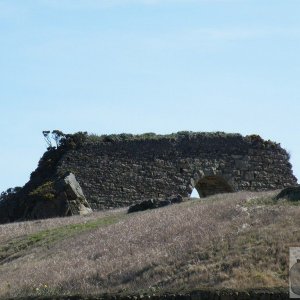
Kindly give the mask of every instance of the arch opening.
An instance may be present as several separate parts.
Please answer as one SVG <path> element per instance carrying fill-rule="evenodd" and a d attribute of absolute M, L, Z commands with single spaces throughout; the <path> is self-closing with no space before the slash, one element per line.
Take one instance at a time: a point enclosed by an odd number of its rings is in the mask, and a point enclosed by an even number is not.
<path fill-rule="evenodd" d="M 234 192 L 234 189 L 229 185 L 225 179 L 219 176 L 205 176 L 196 183 L 195 188 L 199 194 L 200 198 L 202 198 L 213 195 L 223 193 L 229 193 Z"/>
<path fill-rule="evenodd" d="M 196 188 L 195 187 L 192 191 L 191 196 L 190 194 L 190 198 L 200 198 L 200 196 Z"/>

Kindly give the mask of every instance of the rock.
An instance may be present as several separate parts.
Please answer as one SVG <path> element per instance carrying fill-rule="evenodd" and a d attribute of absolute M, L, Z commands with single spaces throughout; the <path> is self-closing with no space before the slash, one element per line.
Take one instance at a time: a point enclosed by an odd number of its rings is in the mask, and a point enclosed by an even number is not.
<path fill-rule="evenodd" d="M 40 219 L 56 217 L 62 217 L 76 215 L 85 215 L 91 213 L 92 210 L 84 195 L 82 190 L 74 175 L 74 174 L 68 172 L 62 176 L 46 180 L 41 184 L 27 191 L 22 190 L 17 193 L 11 195 L 0 202 L 0 224 L 17 221 L 21 221 L 35 219 Z"/>
<path fill-rule="evenodd" d="M 290 270 L 290 277 L 291 289 L 296 295 L 300 295 L 300 260 L 297 260 L 297 261 L 292 267 Z"/>
<path fill-rule="evenodd" d="M 170 200 L 161 200 L 163 201 L 158 201 L 157 203 L 157 207 L 162 207 L 167 206 L 171 204 L 172 204 Z"/>
<path fill-rule="evenodd" d="M 72 173 L 68 173 L 70 174 L 57 183 L 57 187 L 61 186 L 61 192 L 60 196 L 65 199 L 65 201 L 69 202 L 69 206 L 72 213 L 73 214 L 85 215 L 91 213 L 92 211 L 84 195 L 81 187 Z"/>
<path fill-rule="evenodd" d="M 175 196 L 177 197 L 172 197 L 170 200 L 172 204 L 179 203 L 183 202 L 184 200 L 182 196 L 180 195 Z"/>
<path fill-rule="evenodd" d="M 179 195 L 178 196 L 165 199 L 155 199 L 145 200 L 141 202 L 130 206 L 128 210 L 128 213 L 130 213 L 147 210 L 150 209 L 154 209 L 166 206 L 177 203 L 179 203 L 183 202 L 183 197 Z"/>
<path fill-rule="evenodd" d="M 289 187 L 284 189 L 274 198 L 277 200 L 282 199 L 286 199 L 292 201 L 300 201 L 300 185 L 292 187 Z"/>
<path fill-rule="evenodd" d="M 31 211 L 28 212 L 30 218 L 38 219 L 43 218 L 59 217 L 75 215 L 84 215 L 88 214 L 92 212 L 92 210 L 86 199 L 80 186 L 75 177 L 73 173 L 67 173 L 61 178 L 50 184 L 53 187 L 47 189 L 42 187 L 40 187 L 31 193 L 31 196 L 39 198 L 34 206 Z M 25 214 L 24 218 L 29 218 Z"/>

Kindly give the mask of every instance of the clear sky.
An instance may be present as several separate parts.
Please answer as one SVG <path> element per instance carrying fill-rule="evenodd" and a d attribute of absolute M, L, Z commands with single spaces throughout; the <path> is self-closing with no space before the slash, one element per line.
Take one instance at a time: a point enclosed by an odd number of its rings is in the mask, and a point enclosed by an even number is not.
<path fill-rule="evenodd" d="M 0 0 L 0 130 L 1 134 L 0 177 L 0 190 L 26 183 L 46 148 L 42 134 L 43 130 L 59 129 L 67 133 L 82 131 L 99 134 L 120 133 L 141 133 L 145 132 L 168 133 L 184 130 L 237 132 L 245 135 L 254 133 L 278 142 L 290 152 L 295 175 L 300 178 L 300 0 L 100 0 Z"/>

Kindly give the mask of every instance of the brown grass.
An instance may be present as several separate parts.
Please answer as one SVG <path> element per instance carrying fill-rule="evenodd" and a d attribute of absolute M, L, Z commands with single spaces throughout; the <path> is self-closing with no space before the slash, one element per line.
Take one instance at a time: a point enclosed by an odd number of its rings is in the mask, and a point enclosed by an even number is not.
<path fill-rule="evenodd" d="M 0 226 L 0 297 L 43 294 L 47 295 L 80 293 L 85 294 L 126 291 L 158 291 L 188 289 L 207 287 L 219 288 L 226 287 L 235 289 L 288 286 L 288 254 L 289 246 L 300 246 L 300 207 L 287 202 L 275 203 L 271 199 L 275 192 L 256 193 L 243 192 L 239 193 L 218 195 L 201 200 L 196 200 L 155 210 L 126 215 L 124 210 L 95 213 L 88 217 L 76 217 L 10 224 Z M 1 261 L 1 246 L 3 255 Z"/>

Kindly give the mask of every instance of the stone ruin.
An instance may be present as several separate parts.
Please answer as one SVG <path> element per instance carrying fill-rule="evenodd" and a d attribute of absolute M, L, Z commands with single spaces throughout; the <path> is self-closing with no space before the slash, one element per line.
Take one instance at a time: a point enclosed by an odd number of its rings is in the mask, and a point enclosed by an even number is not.
<path fill-rule="evenodd" d="M 128 206 L 137 203 L 142 200 L 157 198 L 166 198 L 176 195 L 184 197 L 189 197 L 195 187 L 201 197 L 205 197 L 219 193 L 224 193 L 244 190 L 255 191 L 278 189 L 296 185 L 298 181 L 293 174 L 288 154 L 279 144 L 264 140 L 257 135 L 245 136 L 238 134 L 227 134 L 222 132 L 210 133 L 181 132 L 170 135 L 157 135 L 153 134 L 133 135 L 90 136 L 86 135 L 77 142 L 75 138 L 70 142 L 48 150 L 41 159 L 37 168 L 31 175 L 31 179 L 17 195 L 23 199 L 29 194 L 47 181 L 55 180 L 67 172 L 73 173 L 76 177 L 91 208 L 97 210 Z"/>
<path fill-rule="evenodd" d="M 66 151 L 56 163 L 56 172 L 64 172 L 69 171 L 74 173 L 93 209 L 104 209 L 114 207 L 128 206 L 141 200 L 153 198 L 165 198 L 175 195 L 190 196 L 195 187 L 200 197 L 204 197 L 219 193 L 239 191 L 244 190 L 257 191 L 277 189 L 295 185 L 298 181 L 293 174 L 288 153 L 277 144 L 270 141 L 265 141 L 256 135 L 244 137 L 239 134 L 211 133 L 192 133 L 188 132 L 165 136 L 156 136 L 148 137 L 138 136 L 103 138 L 86 141 L 83 145 L 78 148 Z"/>

